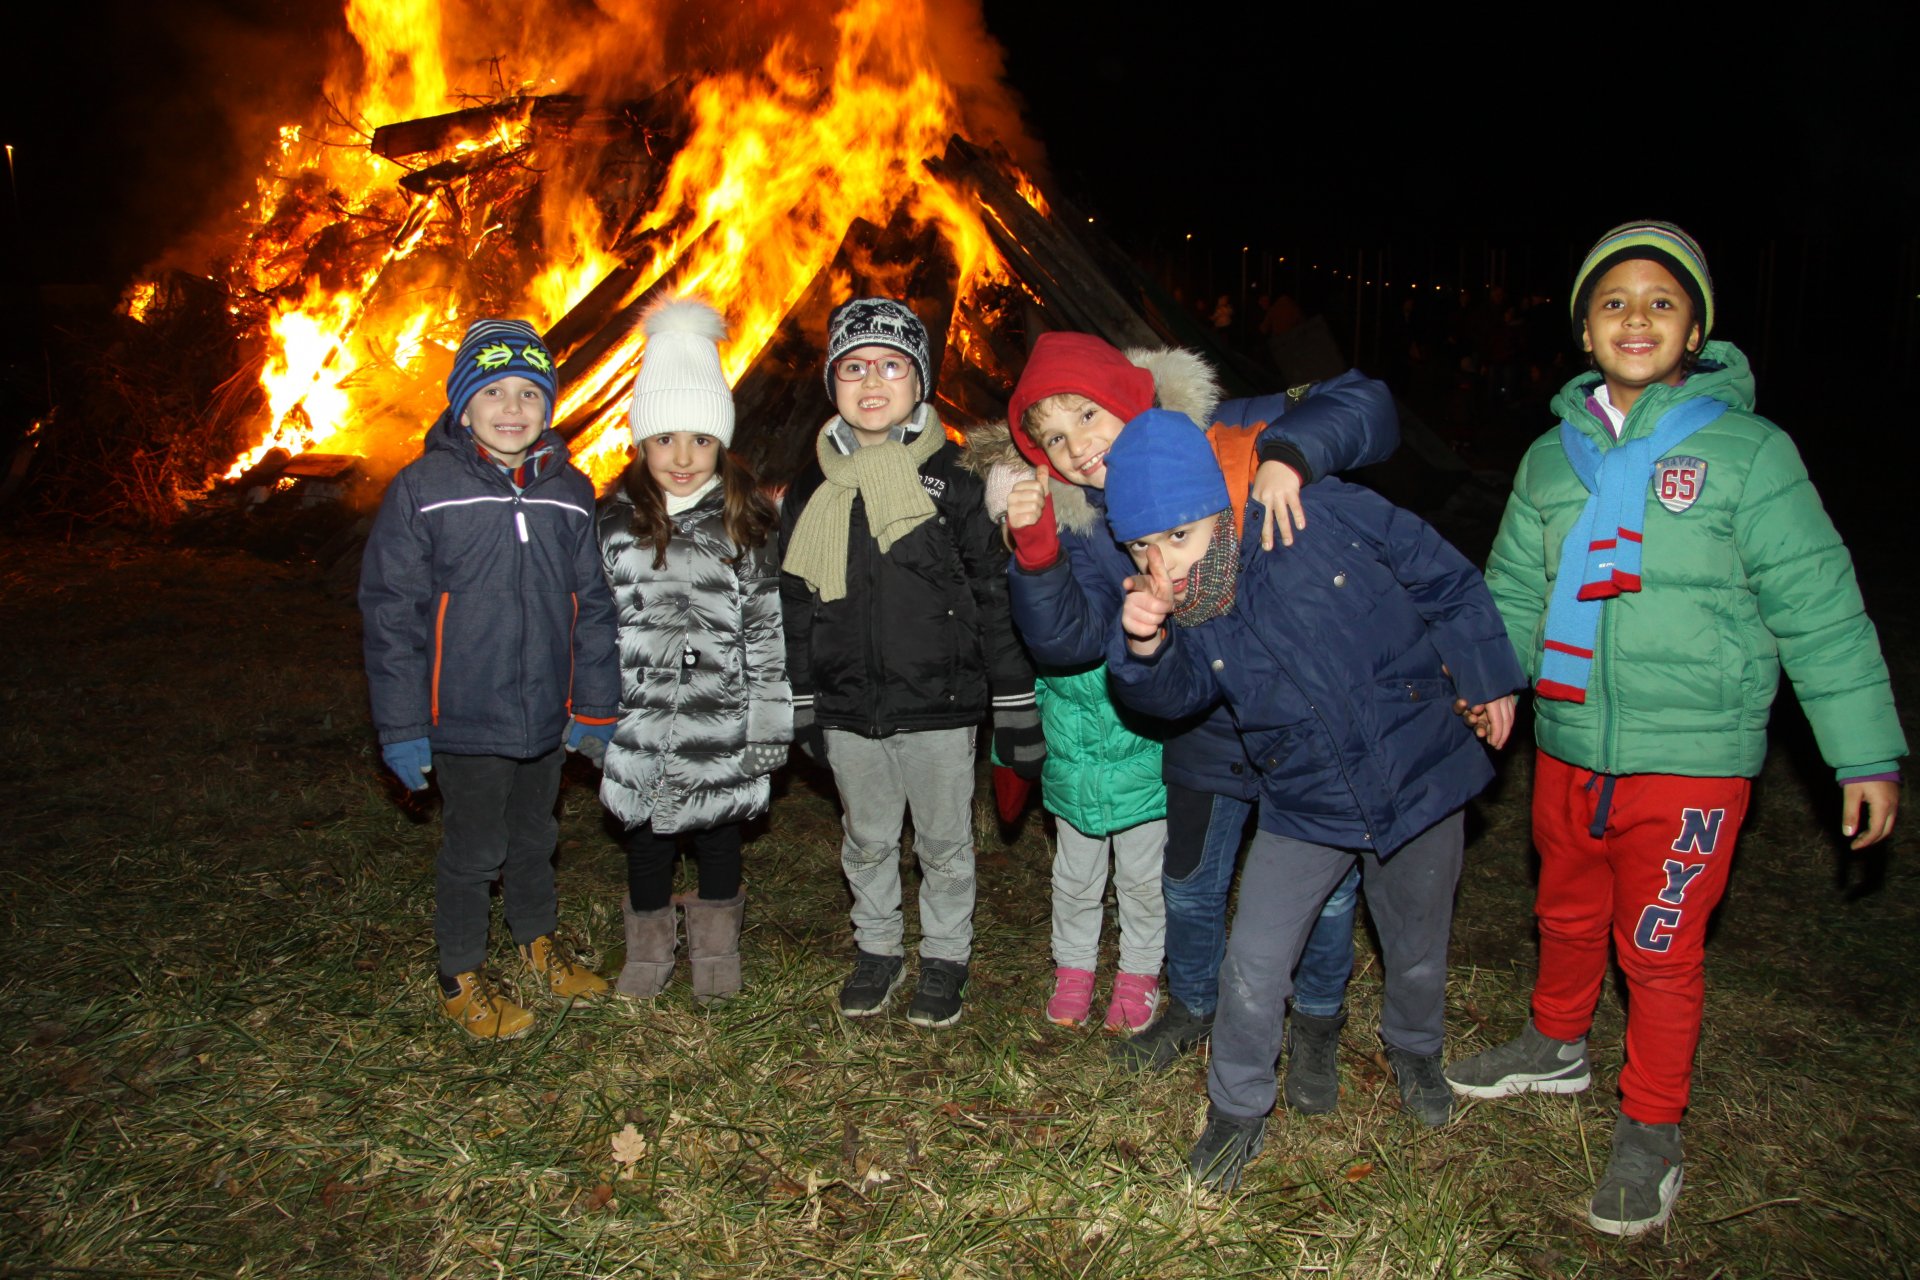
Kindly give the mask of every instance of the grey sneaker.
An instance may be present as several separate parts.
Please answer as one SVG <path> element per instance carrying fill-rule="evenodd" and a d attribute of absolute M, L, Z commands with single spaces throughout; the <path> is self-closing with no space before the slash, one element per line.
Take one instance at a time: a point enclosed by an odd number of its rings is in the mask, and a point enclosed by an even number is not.
<path fill-rule="evenodd" d="M 1284 1097 L 1290 1109 L 1306 1115 L 1327 1114 L 1337 1109 L 1339 1101 L 1338 1051 L 1340 1033 L 1347 1020 L 1345 1009 L 1329 1018 L 1295 1012 L 1290 1015 L 1289 1030 L 1290 1045 L 1284 1082 Z"/>
<path fill-rule="evenodd" d="M 1420 1055 L 1388 1045 L 1386 1052 L 1402 1097 L 1403 1109 L 1426 1125 L 1436 1127 L 1448 1123 L 1452 1118 L 1453 1097 L 1442 1071 L 1442 1058 L 1440 1054 Z"/>
<path fill-rule="evenodd" d="M 1612 1151 L 1606 1173 L 1591 1199 L 1588 1220 L 1593 1228 L 1607 1234 L 1629 1238 L 1666 1224 L 1683 1182 L 1683 1150 L 1679 1124 L 1646 1125 L 1620 1114 L 1614 1128 Z"/>
<path fill-rule="evenodd" d="M 968 977 L 968 964 L 939 959 L 922 957 L 920 965 L 920 974 L 916 993 L 907 1010 L 907 1019 L 915 1025 L 927 1028 L 941 1028 L 953 1025 L 960 1019 L 963 1006 L 962 993 Z"/>
<path fill-rule="evenodd" d="M 1491 1099 L 1527 1092 L 1570 1094 L 1586 1090 L 1591 1079 L 1586 1040 L 1564 1041 L 1543 1036 L 1530 1020 L 1516 1039 L 1453 1063 L 1444 1074 L 1456 1093 L 1474 1098 Z"/>
<path fill-rule="evenodd" d="M 1206 1189 L 1232 1192 L 1239 1187 L 1245 1166 L 1258 1156 L 1264 1145 L 1265 1117 L 1237 1117 L 1223 1112 L 1209 1104 L 1206 1127 L 1189 1154 L 1189 1170 L 1193 1179 Z"/>
<path fill-rule="evenodd" d="M 838 1011 L 847 1018 L 861 1018 L 882 1014 L 906 975 L 903 956 L 884 956 L 857 950 L 853 971 L 841 988 L 838 999 Z"/>
<path fill-rule="evenodd" d="M 1110 1062 L 1129 1070 L 1158 1072 L 1167 1069 L 1175 1060 L 1208 1040 L 1214 1020 L 1214 1014 L 1194 1014 L 1178 998 L 1169 998 L 1165 1011 L 1157 1021 L 1134 1035 L 1111 1045 L 1109 1051 Z"/>

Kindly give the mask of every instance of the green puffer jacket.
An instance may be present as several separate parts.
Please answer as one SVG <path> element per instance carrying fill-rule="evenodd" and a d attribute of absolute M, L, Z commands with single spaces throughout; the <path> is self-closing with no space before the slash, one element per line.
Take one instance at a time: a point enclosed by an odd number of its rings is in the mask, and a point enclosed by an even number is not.
<path fill-rule="evenodd" d="M 1894 770 L 1906 750 L 1876 632 L 1865 612 L 1849 554 L 1826 513 L 1790 438 L 1753 412 L 1753 381 L 1746 358 L 1728 343 L 1711 342 L 1685 384 L 1648 388 L 1633 405 L 1622 428 L 1625 439 L 1645 434 L 1667 406 L 1702 395 L 1718 398 L 1730 409 L 1677 446 L 1669 468 L 1656 465 L 1645 516 L 1641 590 L 1605 601 L 1585 703 L 1535 698 L 1536 738 L 1541 750 L 1570 764 L 1608 774 L 1661 773 L 1691 776 L 1754 776 L 1765 756 L 1765 730 L 1782 667 L 1792 680 L 1824 757 L 1842 780 Z M 1523 460 L 1484 574 L 1530 680 L 1538 676 L 1548 603 L 1566 535 L 1588 496 L 1563 453 L 1557 428 L 1531 445 Z M 1607 449 L 1613 438 L 1587 399 L 1601 375 L 1589 372 L 1569 382 L 1553 401 L 1553 410 Z"/>
<path fill-rule="evenodd" d="M 1102 663 L 1070 674 L 1043 668 L 1034 689 L 1047 747 L 1041 782 L 1044 806 L 1086 836 L 1103 837 L 1166 815 L 1166 791 L 1162 778 L 1161 742 L 1137 730 L 1148 724 L 1120 706 L 1109 691 L 1107 667 Z"/>

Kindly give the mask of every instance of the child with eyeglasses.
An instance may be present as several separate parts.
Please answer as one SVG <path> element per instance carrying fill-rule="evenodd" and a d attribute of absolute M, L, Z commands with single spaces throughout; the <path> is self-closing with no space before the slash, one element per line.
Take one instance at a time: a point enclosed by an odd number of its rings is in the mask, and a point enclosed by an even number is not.
<path fill-rule="evenodd" d="M 832 772 L 843 810 L 842 867 L 851 888 L 856 961 L 838 996 L 839 1013 L 852 1019 L 882 1014 L 905 976 L 900 847 L 903 818 L 910 813 L 920 871 L 920 968 L 907 1019 L 923 1027 L 947 1027 L 960 1019 L 971 951 L 976 876 L 972 826 L 977 726 L 992 712 L 996 755 L 1004 763 L 1036 773 L 1044 747 L 1034 704 L 1032 672 L 1010 620 L 1005 569 L 1007 554 L 986 508 L 983 480 L 965 468 L 930 401 L 934 370 L 927 331 L 909 307 L 889 298 L 864 298 L 841 305 L 830 317 L 826 385 L 837 411 L 817 435 L 816 458 L 793 483 L 782 509 L 782 601 L 796 743 Z"/>

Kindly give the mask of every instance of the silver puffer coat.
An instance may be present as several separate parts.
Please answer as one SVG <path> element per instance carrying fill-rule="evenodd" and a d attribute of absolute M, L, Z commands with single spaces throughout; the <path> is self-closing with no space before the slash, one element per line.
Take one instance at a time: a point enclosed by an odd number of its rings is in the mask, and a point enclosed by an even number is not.
<path fill-rule="evenodd" d="M 630 527 L 634 508 L 621 490 L 600 503 L 598 530 L 602 559 L 617 611 L 621 714 L 605 759 L 601 797 L 610 812 L 631 828 L 649 822 L 658 833 L 699 830 L 752 817 L 769 807 L 767 773 L 753 773 L 750 754 L 784 758 L 784 753 L 749 753 L 749 744 L 785 744 L 792 738 L 792 702 L 785 664 L 777 563 L 770 543 L 732 562 L 736 548 L 724 532 L 722 491 L 718 488 L 676 518 L 663 568 L 655 569 L 653 546 L 637 544 Z"/>

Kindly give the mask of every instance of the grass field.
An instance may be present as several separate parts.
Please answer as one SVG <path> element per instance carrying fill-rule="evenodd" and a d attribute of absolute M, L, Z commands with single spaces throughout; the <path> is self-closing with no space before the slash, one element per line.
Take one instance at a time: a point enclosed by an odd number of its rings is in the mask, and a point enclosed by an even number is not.
<path fill-rule="evenodd" d="M 1373 944 L 1364 936 L 1344 1045 L 1342 1109 L 1311 1121 L 1278 1114 L 1240 1196 L 1190 1190 L 1182 1163 L 1205 1106 L 1202 1061 L 1144 1081 L 1108 1069 L 1103 1036 L 1047 1026 L 1048 848 L 1036 814 L 1006 843 L 984 807 L 977 948 L 966 1018 L 948 1032 L 924 1033 L 898 1015 L 855 1026 L 830 1009 L 852 953 L 832 800 L 808 778 L 789 778 L 748 858 L 745 994 L 700 1010 L 680 977 L 658 1002 L 565 1008 L 542 1003 L 534 1033 L 505 1046 L 470 1042 L 440 1019 L 432 992 L 433 807 L 408 808 L 383 774 L 367 723 L 356 614 L 307 570 L 224 551 L 16 541 L 0 581 L 0 629 L 13 670 L 0 699 L 0 1276 L 631 1277 L 1908 1276 L 1920 1268 L 1920 946 L 1912 860 L 1843 856 L 1835 792 L 1787 710 L 1708 953 L 1709 1009 L 1691 1113 L 1686 1191 L 1667 1231 L 1628 1244 L 1586 1229 L 1584 1201 L 1606 1159 L 1623 1020 L 1610 985 L 1593 1035 L 1599 1078 L 1588 1095 L 1476 1104 L 1442 1131 L 1403 1120 L 1371 1030 L 1380 988 Z M 1453 949 L 1448 1052 L 1467 1053 L 1512 1033 L 1524 1016 L 1534 957 L 1525 742 L 1474 813 Z M 602 970 L 618 964 L 621 869 L 585 765 L 573 763 L 563 790 L 559 868 L 564 926 Z M 1869 584 L 1913 723 L 1912 586 Z M 498 921 L 494 955 L 509 981 L 522 978 Z"/>

